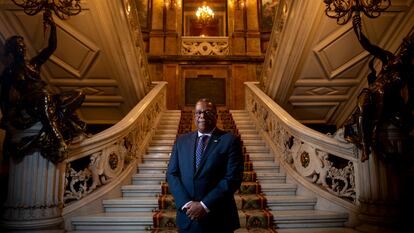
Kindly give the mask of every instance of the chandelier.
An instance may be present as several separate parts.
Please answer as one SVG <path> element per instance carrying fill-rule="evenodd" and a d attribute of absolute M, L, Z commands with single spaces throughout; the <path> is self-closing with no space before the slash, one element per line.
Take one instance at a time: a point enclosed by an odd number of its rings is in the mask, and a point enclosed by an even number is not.
<path fill-rule="evenodd" d="M 363 12 L 367 17 L 372 18 L 376 18 L 391 5 L 391 0 L 324 0 L 326 7 L 325 12 L 328 17 L 332 18 L 336 18 L 338 24 L 343 25 L 347 23 L 351 19 L 353 14 L 359 17 L 360 12 Z"/>
<path fill-rule="evenodd" d="M 196 12 L 197 20 L 204 24 L 206 24 L 210 22 L 214 19 L 214 12 L 209 6 L 205 5 L 198 8 Z"/>
<path fill-rule="evenodd" d="M 35 15 L 44 9 L 44 13 L 48 14 L 50 15 L 53 11 L 57 17 L 63 20 L 65 17 L 79 14 L 81 11 L 80 0 L 12 0 L 16 5 L 23 8 L 25 13 L 31 16 Z"/>

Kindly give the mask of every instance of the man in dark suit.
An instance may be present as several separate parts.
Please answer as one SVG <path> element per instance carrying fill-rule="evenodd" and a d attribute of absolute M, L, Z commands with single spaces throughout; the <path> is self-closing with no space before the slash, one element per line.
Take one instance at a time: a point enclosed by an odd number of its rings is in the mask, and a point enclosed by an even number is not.
<path fill-rule="evenodd" d="M 201 99 L 196 103 L 195 110 L 195 116 L 194 120 L 198 130 L 184 135 L 178 138 L 174 146 L 167 171 L 167 177 L 169 189 L 174 197 L 177 210 L 176 224 L 181 232 L 203 233 L 218 232 L 229 233 L 240 227 L 237 208 L 234 197 L 234 193 L 239 187 L 242 181 L 243 171 L 243 158 L 240 139 L 232 134 L 228 133 L 216 128 L 217 118 L 217 111 L 215 105 L 207 99 Z"/>

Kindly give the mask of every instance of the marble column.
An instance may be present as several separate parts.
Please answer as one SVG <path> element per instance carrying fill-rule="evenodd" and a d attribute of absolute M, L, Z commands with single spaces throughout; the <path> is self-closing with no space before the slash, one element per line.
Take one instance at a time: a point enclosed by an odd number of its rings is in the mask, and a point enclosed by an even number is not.
<path fill-rule="evenodd" d="M 62 227 L 63 219 L 61 215 L 62 207 L 59 198 L 60 172 L 57 165 L 44 158 L 39 151 L 35 151 L 24 156 L 20 161 L 13 158 L 10 159 L 8 186 L 8 192 L 6 201 L 3 207 L 3 215 L 1 221 L 1 226 L 9 232 L 15 231 L 34 232 L 63 232 L 63 230 L 58 230 Z M 39 131 L 28 132 L 25 130 L 25 135 L 34 133 Z M 23 134 L 15 134 L 15 137 L 21 137 Z"/>

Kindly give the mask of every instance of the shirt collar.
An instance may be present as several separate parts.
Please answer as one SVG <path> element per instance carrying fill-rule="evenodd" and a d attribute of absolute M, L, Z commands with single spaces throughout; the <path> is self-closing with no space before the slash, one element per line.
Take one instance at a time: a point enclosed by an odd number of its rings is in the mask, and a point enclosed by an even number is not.
<path fill-rule="evenodd" d="M 198 131 L 198 137 L 200 137 L 204 135 L 206 135 L 210 137 L 211 137 L 211 136 L 213 132 L 216 128 L 216 126 L 213 130 L 208 133 L 202 133 Z"/>

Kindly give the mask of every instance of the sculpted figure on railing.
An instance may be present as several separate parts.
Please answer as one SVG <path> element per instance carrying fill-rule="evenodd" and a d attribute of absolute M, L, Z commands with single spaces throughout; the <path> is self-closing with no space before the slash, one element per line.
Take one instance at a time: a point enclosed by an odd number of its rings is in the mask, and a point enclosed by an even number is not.
<path fill-rule="evenodd" d="M 366 36 L 362 32 L 361 25 L 359 17 L 354 17 L 353 24 L 355 33 L 364 49 L 374 56 L 370 63 L 371 72 L 368 76 L 368 81 L 369 87 L 362 90 L 358 97 L 357 109 L 345 125 L 345 136 L 346 140 L 357 144 L 362 151 L 361 161 L 367 161 L 369 154 L 373 153 L 389 161 L 407 153 L 412 143 L 410 138 L 410 134 L 414 127 L 414 34 L 405 38 L 400 48 L 399 54 L 395 55 L 390 52 L 370 43 Z M 380 59 L 382 66 L 381 70 L 377 75 L 373 66 L 373 62 L 375 58 Z"/>
<path fill-rule="evenodd" d="M 81 91 L 76 91 L 59 94 L 54 94 L 47 90 L 47 84 L 40 78 L 40 68 L 56 50 L 57 42 L 56 27 L 50 14 L 44 14 L 44 23 L 50 27 L 50 32 L 48 46 L 30 60 L 26 59 L 26 48 L 23 37 L 19 36 L 13 36 L 6 41 L 5 46 L 5 53 L 11 60 L 3 72 L 0 79 L 1 91 L 0 108 L 2 112 L 1 127 L 6 130 L 5 148 L 6 153 L 17 158 L 21 158 L 28 153 L 33 151 L 40 150 L 45 158 L 53 162 L 57 162 L 62 160 L 69 142 L 75 137 L 84 132 L 86 124 L 79 119 L 75 112 L 76 109 L 80 107 L 85 97 Z"/>

